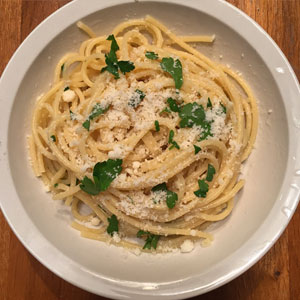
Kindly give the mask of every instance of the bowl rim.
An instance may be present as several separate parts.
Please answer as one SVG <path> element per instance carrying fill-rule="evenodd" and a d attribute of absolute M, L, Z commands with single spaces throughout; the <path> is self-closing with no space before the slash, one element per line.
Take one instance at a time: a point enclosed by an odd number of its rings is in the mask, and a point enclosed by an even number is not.
<path fill-rule="evenodd" d="M 2 74 L 0 81 L 0 109 L 3 113 L 0 119 L 0 175 L 0 189 L 5 192 L 5 197 L 0 197 L 0 207 L 12 230 L 21 242 L 34 257 L 55 274 L 74 285 L 96 294 L 117 299 L 152 299 L 158 297 L 165 299 L 181 299 L 198 295 L 216 288 L 232 280 L 247 270 L 265 254 L 277 240 L 288 224 L 298 204 L 300 192 L 300 177 L 295 169 L 295 165 L 300 163 L 300 128 L 296 113 L 300 111 L 300 88 L 296 75 L 281 50 L 272 39 L 257 23 L 244 13 L 232 5 L 222 0 L 201 0 L 201 6 L 198 0 L 185 1 L 183 5 L 182 0 L 138 0 L 90 0 L 87 7 L 85 0 L 74 0 L 56 11 L 39 24 L 22 43 L 13 55 Z M 172 282 L 162 284 L 144 283 L 136 283 L 132 288 L 132 282 L 121 281 L 117 285 L 115 280 L 91 273 L 59 251 L 46 239 L 28 216 L 18 197 L 11 174 L 8 156 L 9 123 L 14 101 L 9 101 L 16 98 L 17 91 L 14 87 L 19 85 L 35 58 L 47 44 L 52 39 L 63 30 L 77 21 L 99 10 L 121 4 L 133 3 L 136 2 L 159 2 L 171 4 L 176 4 L 194 9 L 216 17 L 245 38 L 261 57 L 270 71 L 279 90 L 285 106 L 288 124 L 289 139 L 288 146 L 288 158 L 285 177 L 279 194 L 266 219 L 246 243 L 234 253 L 214 266 L 212 271 L 219 272 L 217 278 L 208 277 L 208 281 L 200 286 L 196 276 L 182 280 L 180 284 Z M 34 240 L 28 238 L 28 229 L 35 236 Z M 288 88 L 290 97 L 286 100 L 283 96 Z M 238 254 L 243 258 L 236 261 L 234 256 Z M 19 214 L 24 217 L 18 219 Z M 34 43 L 35 47 L 30 46 Z"/>

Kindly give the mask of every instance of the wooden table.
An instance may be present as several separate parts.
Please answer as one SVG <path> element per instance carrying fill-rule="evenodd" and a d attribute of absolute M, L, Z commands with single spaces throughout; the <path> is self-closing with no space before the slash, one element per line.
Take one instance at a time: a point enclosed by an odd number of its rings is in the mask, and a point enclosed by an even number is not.
<path fill-rule="evenodd" d="M 193 298 L 204 300 L 212 299 L 249 300 L 269 299 L 273 300 L 300 299 L 300 206 L 285 232 L 268 253 L 255 265 L 240 277 L 210 293 Z M 0 300 L 41 299 L 45 300 L 60 299 L 73 300 L 86 299 L 105 299 L 82 290 L 70 284 L 56 276 L 37 261 L 23 246 L 12 232 L 0 211 Z M 271 36 L 283 51 L 296 72 L 298 79 L 300 78 L 300 0 L 227 0 L 242 10 L 259 23 Z M 31 31 L 43 20 L 54 11 L 68 2 L 68 0 L 45 0 L 41 1 L 19 0 L 0 0 L 0 75 L 15 50 Z"/>

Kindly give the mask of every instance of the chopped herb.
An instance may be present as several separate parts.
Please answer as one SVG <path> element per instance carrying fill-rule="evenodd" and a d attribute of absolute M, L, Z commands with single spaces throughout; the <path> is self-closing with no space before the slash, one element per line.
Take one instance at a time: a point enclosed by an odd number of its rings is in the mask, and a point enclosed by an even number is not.
<path fill-rule="evenodd" d="M 110 52 L 107 54 L 105 54 L 105 61 L 107 65 L 107 66 L 101 69 L 101 73 L 105 71 L 107 71 L 114 75 L 115 80 L 120 78 L 118 71 L 120 68 L 120 71 L 124 74 L 133 70 L 135 67 L 133 63 L 129 61 L 118 61 L 116 53 L 119 49 L 119 47 L 114 36 L 115 35 L 111 35 L 106 39 L 112 41 L 111 46 Z"/>
<path fill-rule="evenodd" d="M 66 91 L 70 89 L 68 85 L 67 87 L 64 88 L 64 91 Z"/>
<path fill-rule="evenodd" d="M 158 133 L 160 130 L 160 126 L 158 121 L 156 119 L 154 123 L 155 125 L 155 129 Z"/>
<path fill-rule="evenodd" d="M 210 99 L 208 96 L 207 108 L 212 108 L 212 104 Z"/>
<path fill-rule="evenodd" d="M 116 216 L 114 215 L 113 215 L 109 218 L 107 218 L 107 219 L 109 223 L 108 227 L 107 228 L 107 233 L 111 235 L 112 236 L 114 232 L 118 232 L 119 228 L 118 227 L 119 222 Z"/>
<path fill-rule="evenodd" d="M 194 144 L 195 154 L 197 154 L 200 150 L 201 152 L 201 148 L 199 146 L 195 145 Z"/>
<path fill-rule="evenodd" d="M 175 192 L 168 190 L 166 183 L 162 183 L 152 188 L 152 192 L 156 193 L 159 192 L 166 192 L 166 203 L 169 209 L 173 208 L 175 206 L 177 199 L 178 201 L 178 196 Z M 155 200 L 154 202 L 156 203 Z"/>
<path fill-rule="evenodd" d="M 173 148 L 180 149 L 180 147 L 176 141 L 172 141 L 171 144 L 173 145 L 169 147 L 169 150 L 172 150 Z"/>
<path fill-rule="evenodd" d="M 55 135 L 53 135 L 49 138 L 51 138 L 53 142 L 56 142 L 56 138 Z"/>
<path fill-rule="evenodd" d="M 227 111 L 226 106 L 224 106 L 221 102 L 220 104 L 222 108 L 223 113 L 226 114 Z"/>
<path fill-rule="evenodd" d="M 174 136 L 174 131 L 172 130 L 170 130 L 169 135 L 168 143 L 172 143 Z"/>
<path fill-rule="evenodd" d="M 205 112 L 202 105 L 200 105 L 195 102 L 191 103 L 189 103 L 181 107 L 181 108 L 179 112 L 180 119 L 181 117 L 180 126 L 181 128 L 188 127 L 190 128 L 194 126 L 194 125 L 199 126 L 203 126 L 204 123 L 205 125 Z"/>
<path fill-rule="evenodd" d="M 174 60 L 172 57 L 164 57 L 161 62 L 160 64 L 162 69 L 166 72 L 168 72 L 173 78 L 175 82 L 175 87 L 176 89 L 180 89 L 183 83 L 182 66 L 182 65 L 179 59 Z"/>
<path fill-rule="evenodd" d="M 70 109 L 69 113 L 70 111 L 70 118 L 71 120 L 75 120 L 75 115 Z"/>
<path fill-rule="evenodd" d="M 200 197 L 205 198 L 208 191 L 209 186 L 208 185 L 205 181 L 206 180 L 198 180 L 199 189 L 193 193 L 195 194 L 195 195 L 200 198 Z"/>
<path fill-rule="evenodd" d="M 58 183 L 55 183 L 54 186 L 55 188 L 58 187 Z"/>
<path fill-rule="evenodd" d="M 216 173 L 215 168 L 210 164 L 208 164 L 208 168 L 207 172 L 206 181 L 211 182 L 215 173 Z"/>
<path fill-rule="evenodd" d="M 167 186 L 165 182 L 163 183 L 162 183 L 153 187 L 151 190 L 154 192 L 165 191 L 167 191 Z"/>
<path fill-rule="evenodd" d="M 160 115 L 164 113 L 171 113 L 171 110 L 167 107 L 165 107 L 160 113 Z"/>
<path fill-rule="evenodd" d="M 167 190 L 167 197 L 166 202 L 169 209 L 174 208 L 175 205 L 177 200 L 178 200 L 178 196 L 177 193 L 173 192 L 174 191 Z"/>
<path fill-rule="evenodd" d="M 130 99 L 128 103 L 128 105 L 134 107 L 132 108 L 136 108 L 141 102 L 145 97 L 145 95 L 142 90 L 136 89 L 135 92 L 137 94 L 130 98 Z"/>
<path fill-rule="evenodd" d="M 82 125 L 83 127 L 89 131 L 90 127 L 90 120 L 86 120 Z"/>
<path fill-rule="evenodd" d="M 202 126 L 202 131 L 200 136 L 198 140 L 199 141 L 205 140 L 209 137 L 207 136 L 213 136 L 213 134 L 211 132 L 211 123 L 209 122 L 205 122 Z"/>
<path fill-rule="evenodd" d="M 169 150 L 172 150 L 174 148 L 180 149 L 180 147 L 177 142 L 173 140 L 174 136 L 174 131 L 172 130 L 170 130 L 169 135 L 168 143 L 171 144 L 171 147 L 169 147 Z"/>
<path fill-rule="evenodd" d="M 80 185 L 80 188 L 87 193 L 93 195 L 98 195 L 101 191 L 105 191 L 109 186 L 114 179 L 121 173 L 122 169 L 122 159 L 109 159 L 103 162 L 98 162 L 94 167 L 93 172 L 93 176 L 94 182 L 86 176 L 83 179 Z"/>
<path fill-rule="evenodd" d="M 146 241 L 143 247 L 143 249 L 148 249 L 150 250 L 151 248 L 155 249 L 157 248 L 157 244 L 160 237 L 159 235 L 155 235 L 150 233 L 151 232 L 142 231 L 144 230 L 139 230 L 137 233 L 137 237 L 140 238 L 143 236 L 146 236 Z"/>
<path fill-rule="evenodd" d="M 133 63 L 134 62 L 128 61 L 119 61 L 118 64 L 120 70 L 124 75 L 127 72 L 129 72 L 135 69 L 135 67 Z"/>
<path fill-rule="evenodd" d="M 175 112 L 179 112 L 180 110 L 180 108 L 176 102 L 173 98 L 169 98 L 168 97 L 167 102 L 169 105 L 171 111 Z"/>
<path fill-rule="evenodd" d="M 82 126 L 85 128 L 89 131 L 90 127 L 90 120 L 92 120 L 100 115 L 105 113 L 109 108 L 109 106 L 108 106 L 105 108 L 103 108 L 98 102 L 93 108 L 87 119 L 83 124 Z"/>
<path fill-rule="evenodd" d="M 61 67 L 61 72 L 65 71 L 64 70 L 65 64 L 62 64 Z"/>
<path fill-rule="evenodd" d="M 147 51 L 145 55 L 148 59 L 154 60 L 158 59 L 158 54 L 157 54 L 153 52 Z"/>

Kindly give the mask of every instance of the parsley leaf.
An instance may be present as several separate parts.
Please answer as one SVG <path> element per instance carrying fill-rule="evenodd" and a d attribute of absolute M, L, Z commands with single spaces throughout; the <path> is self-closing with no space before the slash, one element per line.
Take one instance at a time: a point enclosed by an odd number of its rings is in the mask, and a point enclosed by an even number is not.
<path fill-rule="evenodd" d="M 226 106 L 224 106 L 221 102 L 220 104 L 222 108 L 223 113 L 226 114 L 227 111 Z"/>
<path fill-rule="evenodd" d="M 75 115 L 70 109 L 69 113 L 70 111 L 70 118 L 71 120 L 75 120 Z"/>
<path fill-rule="evenodd" d="M 210 164 L 208 164 L 208 168 L 207 172 L 206 181 L 211 182 L 215 173 L 216 173 L 215 168 Z"/>
<path fill-rule="evenodd" d="M 90 127 L 90 120 L 86 120 L 82 125 L 83 127 L 89 131 Z"/>
<path fill-rule="evenodd" d="M 70 89 L 69 86 L 66 86 L 64 89 L 64 91 L 66 91 Z"/>
<path fill-rule="evenodd" d="M 208 96 L 207 108 L 212 108 L 212 104 L 210 99 Z"/>
<path fill-rule="evenodd" d="M 174 136 L 174 131 L 172 130 L 170 130 L 169 135 L 168 143 L 171 144 L 172 144 L 170 148 L 169 146 L 169 150 L 172 150 L 174 148 L 180 149 L 180 147 L 177 142 L 173 140 Z"/>
<path fill-rule="evenodd" d="M 167 107 L 166 107 L 158 114 L 162 115 L 161 114 L 165 113 L 169 113 L 172 111 Z"/>
<path fill-rule="evenodd" d="M 172 150 L 173 148 L 180 149 L 180 147 L 176 141 L 172 141 L 171 144 L 173 145 L 169 147 L 169 150 Z"/>
<path fill-rule="evenodd" d="M 194 144 L 195 154 L 197 154 L 200 150 L 201 152 L 201 148 L 199 146 L 195 145 Z"/>
<path fill-rule="evenodd" d="M 105 113 L 109 108 L 109 106 L 108 106 L 105 108 L 103 108 L 98 102 L 93 108 L 87 119 L 82 125 L 83 127 L 89 131 L 90 127 L 90 120 L 92 120 L 100 115 Z"/>
<path fill-rule="evenodd" d="M 113 74 L 115 79 L 119 79 L 120 77 L 118 71 L 120 68 L 120 71 L 124 74 L 133 70 L 135 67 L 133 63 L 129 61 L 118 61 L 116 53 L 119 49 L 119 47 L 114 36 L 115 35 L 109 35 L 107 39 L 111 41 L 111 48 L 109 53 L 105 55 L 105 62 L 107 66 L 101 69 L 101 73 L 105 71 L 107 71 L 112 74 Z"/>
<path fill-rule="evenodd" d="M 61 74 L 64 70 L 65 64 L 62 64 L 61 67 Z"/>
<path fill-rule="evenodd" d="M 94 166 L 93 175 L 95 183 L 100 189 L 100 191 L 105 191 L 109 186 L 114 179 L 121 173 L 122 169 L 122 159 L 107 159 L 109 160 L 103 162 L 99 162 Z"/>
<path fill-rule="evenodd" d="M 97 195 L 99 194 L 101 190 L 100 190 L 99 186 L 96 185 L 91 179 L 86 176 L 85 176 L 81 182 L 80 186 L 81 190 L 82 190 L 87 193 L 91 195 Z"/>
<path fill-rule="evenodd" d="M 213 136 L 213 134 L 211 132 L 211 123 L 209 122 L 205 122 L 202 126 L 202 131 L 199 139 L 197 140 L 199 141 L 206 140 L 208 136 Z"/>
<path fill-rule="evenodd" d="M 103 162 L 98 162 L 94 167 L 93 172 L 93 176 L 94 182 L 86 176 L 83 179 L 80 185 L 80 188 L 87 193 L 93 195 L 98 195 L 101 191 L 105 191 L 109 186 L 114 179 L 121 173 L 122 169 L 122 159 L 109 159 Z"/>
<path fill-rule="evenodd" d="M 157 54 L 153 52 L 147 51 L 145 55 L 148 59 L 154 60 L 158 59 L 158 54 Z"/>
<path fill-rule="evenodd" d="M 180 127 L 182 128 L 187 127 L 191 128 L 195 125 L 198 126 L 202 126 L 205 122 L 205 112 L 202 105 L 200 105 L 195 102 L 191 103 L 189 103 L 182 106 L 179 112 L 179 115 L 181 119 L 180 123 Z"/>
<path fill-rule="evenodd" d="M 141 102 L 145 97 L 145 95 L 142 90 L 136 89 L 135 91 L 135 95 L 131 97 L 128 103 L 128 105 L 134 108 L 136 108 Z"/>
<path fill-rule="evenodd" d="M 53 136 L 50 136 L 51 140 L 54 142 L 56 142 L 56 138 L 55 135 L 51 135 Z"/>
<path fill-rule="evenodd" d="M 54 186 L 55 188 L 58 187 L 58 183 L 55 183 Z"/>
<path fill-rule="evenodd" d="M 160 130 L 160 126 L 158 121 L 156 119 L 154 123 L 155 125 L 155 129 L 158 133 Z"/>
<path fill-rule="evenodd" d="M 171 111 L 175 112 L 179 112 L 180 110 L 180 108 L 176 102 L 173 98 L 169 98 L 168 97 L 167 102 L 169 105 Z"/>
<path fill-rule="evenodd" d="M 159 235 L 155 235 L 150 233 L 151 232 L 142 231 L 144 230 L 139 230 L 137 233 L 137 237 L 140 238 L 143 236 L 146 236 L 146 241 L 143 247 L 143 249 L 148 249 L 150 250 L 151 248 L 155 249 L 157 248 L 157 244 L 160 237 Z"/>
<path fill-rule="evenodd" d="M 118 66 L 121 72 L 124 74 L 127 72 L 129 72 L 135 69 L 135 67 L 133 63 L 134 62 L 128 61 L 119 61 L 118 64 Z"/>
<path fill-rule="evenodd" d="M 174 60 L 172 57 L 164 57 L 161 62 L 160 64 L 162 69 L 166 72 L 168 72 L 173 78 L 175 82 L 175 87 L 176 89 L 180 89 L 183 83 L 182 66 L 182 65 L 179 59 Z"/>
<path fill-rule="evenodd" d="M 118 226 L 119 222 L 116 216 L 114 215 L 113 215 L 109 218 L 107 218 L 107 219 L 109 223 L 108 227 L 107 228 L 107 233 L 111 235 L 112 236 L 114 232 L 118 232 L 119 230 Z"/>
<path fill-rule="evenodd" d="M 168 143 L 172 143 L 173 141 L 174 134 L 175 134 L 173 130 L 170 130 L 169 135 Z"/>
<path fill-rule="evenodd" d="M 177 200 L 178 200 L 178 196 L 177 193 L 173 192 L 174 191 L 167 190 L 167 197 L 166 202 L 169 209 L 174 208 L 175 205 Z"/>
<path fill-rule="evenodd" d="M 195 194 L 195 195 L 200 198 L 200 197 L 205 198 L 208 191 L 209 186 L 208 185 L 205 181 L 206 180 L 198 180 L 199 189 L 193 193 Z"/>
<path fill-rule="evenodd" d="M 157 185 L 152 188 L 152 192 L 156 193 L 161 192 L 166 192 L 166 203 L 169 209 L 173 208 L 175 206 L 177 199 L 178 201 L 178 196 L 175 192 L 168 190 L 166 183 L 164 183 Z"/>

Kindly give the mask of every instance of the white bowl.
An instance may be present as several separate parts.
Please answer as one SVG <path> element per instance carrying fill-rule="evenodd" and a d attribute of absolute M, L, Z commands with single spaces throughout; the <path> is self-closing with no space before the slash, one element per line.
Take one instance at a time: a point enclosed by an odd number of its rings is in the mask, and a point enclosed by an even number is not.
<path fill-rule="evenodd" d="M 29 251 L 50 270 L 71 283 L 94 293 L 118 299 L 151 299 L 158 297 L 165 299 L 180 299 L 207 292 L 235 278 L 254 264 L 275 242 L 287 225 L 298 203 L 300 179 L 300 96 L 299 85 L 291 67 L 278 47 L 266 33 L 252 20 L 236 8 L 221 0 L 185 1 L 184 6 L 182 0 L 157 1 L 101 0 L 77 0 L 63 7 L 38 26 L 18 49 L 3 73 L 0 84 L 0 110 L 2 114 L 0 120 L 0 168 L 1 208 L 14 232 Z M 246 186 L 238 196 L 234 210 L 230 217 L 213 228 L 215 240 L 210 248 L 198 247 L 190 254 L 147 255 L 136 256 L 122 249 L 82 238 L 69 226 L 70 216 L 68 208 L 52 200 L 50 195 L 45 193 L 41 182 L 35 178 L 27 160 L 26 136 L 30 131 L 30 121 L 33 105 L 37 96 L 49 88 L 55 64 L 65 52 L 76 49 L 86 37 L 75 27 L 75 22 L 81 19 L 101 35 L 108 34 L 115 25 L 128 18 L 141 17 L 150 14 L 162 21 L 178 34 L 216 34 L 216 40 L 213 46 L 199 46 L 201 51 L 218 61 L 223 54 L 222 62 L 241 72 L 253 89 L 259 101 L 260 124 L 256 146 L 247 163 L 244 172 Z"/>

